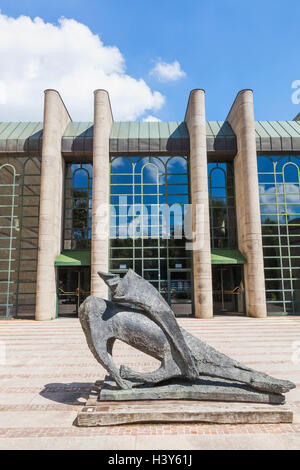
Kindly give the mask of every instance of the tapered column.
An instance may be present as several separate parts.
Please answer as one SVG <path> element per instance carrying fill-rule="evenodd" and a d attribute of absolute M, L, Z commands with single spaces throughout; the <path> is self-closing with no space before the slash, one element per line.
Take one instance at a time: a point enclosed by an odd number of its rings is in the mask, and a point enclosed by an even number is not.
<path fill-rule="evenodd" d="M 255 129 L 253 102 L 253 94 L 251 90 L 243 90 L 238 94 L 228 115 L 227 119 L 236 135 L 238 151 L 234 161 L 235 181 L 238 240 L 239 249 L 247 259 L 247 263 L 244 268 L 246 303 L 246 312 L 248 316 L 257 317 L 266 317 L 266 309 L 265 284 L 261 228 L 259 194 Z"/>
<path fill-rule="evenodd" d="M 58 92 L 54 90 L 46 90 L 44 102 L 44 118 L 42 152 L 39 224 L 38 260 L 37 273 L 36 308 L 35 316 L 36 320 L 50 320 L 56 317 L 56 279 L 55 258 L 59 255 L 61 248 L 62 217 L 63 195 L 64 171 L 64 160 L 61 153 L 61 140 L 64 132 L 71 119 L 65 106 Z"/>
<path fill-rule="evenodd" d="M 190 95 L 185 120 L 188 127 L 190 138 L 190 169 L 191 179 L 192 221 L 194 236 L 193 262 L 195 315 L 200 318 L 209 318 L 213 316 L 212 284 L 210 234 L 209 207 L 207 165 L 206 132 L 205 107 L 205 92 L 202 90 L 193 90 Z"/>
<path fill-rule="evenodd" d="M 109 158 L 109 138 L 113 120 L 109 97 L 108 93 L 104 90 L 96 90 L 94 93 L 94 122 L 93 145 L 93 188 L 92 223 L 92 241 L 91 264 L 91 294 L 103 298 L 107 298 L 108 294 L 108 289 L 104 282 L 97 276 L 97 271 L 101 271 L 108 272 L 109 266 L 109 232 L 110 228 L 109 211 L 109 195 L 110 181 Z"/>

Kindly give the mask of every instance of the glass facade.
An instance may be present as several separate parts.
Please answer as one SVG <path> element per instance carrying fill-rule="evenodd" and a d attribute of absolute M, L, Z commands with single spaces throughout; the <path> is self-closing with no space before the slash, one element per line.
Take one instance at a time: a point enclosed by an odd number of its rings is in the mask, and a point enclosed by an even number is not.
<path fill-rule="evenodd" d="M 124 273 L 127 269 L 131 268 L 151 282 L 171 303 L 172 285 L 176 291 L 180 290 L 182 299 L 191 297 L 191 251 L 186 251 L 183 224 L 185 205 L 189 203 L 189 192 L 188 161 L 187 157 L 178 156 L 170 157 L 126 157 L 111 157 L 111 213 L 110 272 Z M 169 209 L 169 217 L 164 218 L 163 213 L 167 205 Z"/>
<path fill-rule="evenodd" d="M 90 250 L 91 246 L 92 202 L 92 164 L 84 164 L 66 163 L 65 184 L 64 213 L 64 231 L 63 250 Z"/>
<path fill-rule="evenodd" d="M 0 317 L 21 316 L 33 313 L 35 304 L 37 260 L 39 216 L 40 176 L 40 157 L 23 157 L 11 155 L 0 157 L 0 289 Z"/>
<path fill-rule="evenodd" d="M 184 236 L 184 215 L 190 202 L 188 156 L 173 156 L 165 157 L 111 156 L 110 193 L 111 210 L 110 271 L 122 274 L 131 268 L 158 288 L 170 304 L 181 302 L 178 311 L 183 311 L 182 302 L 191 305 L 192 293 L 192 251 L 186 250 L 186 240 Z M 39 217 L 40 173 L 41 160 L 38 156 L 26 157 L 11 155 L 2 155 L 0 162 L 0 317 L 32 315 L 35 305 Z M 300 314 L 300 155 L 258 155 L 258 170 L 267 303 L 268 315 L 285 315 Z M 63 250 L 91 250 L 92 164 L 80 163 L 66 163 L 63 236 Z M 233 162 L 208 162 L 208 181 L 210 212 L 211 245 L 213 249 L 237 248 L 237 236 Z M 227 291 L 234 291 L 239 283 L 235 281 Z M 163 207 L 168 207 L 169 213 L 166 221 Z M 220 274 L 215 266 L 216 280 Z M 219 288 L 217 284 L 213 289 L 216 293 Z"/>
<path fill-rule="evenodd" d="M 269 156 L 259 155 L 258 160 L 258 169 L 260 198 L 261 216 L 265 272 L 267 304 L 268 314 L 300 314 L 300 181 L 299 177 L 300 171 L 300 157 L 287 155 L 281 156 Z"/>
<path fill-rule="evenodd" d="M 233 162 L 215 162 L 211 163 L 208 163 L 208 182 L 209 196 L 210 218 L 211 242 L 211 247 L 215 249 L 220 248 L 235 248 L 237 243 L 236 214 L 235 205 L 234 182 L 234 177 Z"/>

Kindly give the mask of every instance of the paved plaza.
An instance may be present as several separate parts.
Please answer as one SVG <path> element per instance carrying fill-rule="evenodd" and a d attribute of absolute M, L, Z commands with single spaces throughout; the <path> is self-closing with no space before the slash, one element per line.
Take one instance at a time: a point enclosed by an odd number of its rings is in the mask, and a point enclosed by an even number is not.
<path fill-rule="evenodd" d="M 5 348 L 6 359 L 0 367 L 0 449 L 109 449 L 113 450 L 132 449 L 300 449 L 300 317 L 271 317 L 262 319 L 228 316 L 218 316 L 211 319 L 179 319 L 179 323 L 186 329 L 226 354 L 252 367 L 280 378 L 292 380 L 298 387 L 287 394 L 287 402 L 294 410 L 294 423 L 277 425 L 225 425 L 191 424 L 149 424 L 127 425 L 97 428 L 78 428 L 75 423 L 78 410 L 84 403 L 91 385 L 98 379 L 104 379 L 105 372 L 89 351 L 78 319 L 66 318 L 43 322 L 28 320 L 0 320 L 0 336 L 2 356 Z M 115 359 L 118 365 L 123 363 L 137 370 L 149 371 L 157 366 L 157 361 L 117 341 L 114 351 Z"/>

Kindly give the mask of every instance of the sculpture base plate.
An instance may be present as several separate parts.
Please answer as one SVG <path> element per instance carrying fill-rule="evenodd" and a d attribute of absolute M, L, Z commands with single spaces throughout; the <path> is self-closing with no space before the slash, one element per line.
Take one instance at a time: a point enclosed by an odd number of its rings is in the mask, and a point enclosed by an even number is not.
<path fill-rule="evenodd" d="M 268 396 L 269 401 L 263 402 L 261 397 L 252 403 L 246 402 L 245 397 L 250 397 L 249 392 L 238 395 L 237 383 L 225 383 L 235 390 L 229 401 L 229 393 L 221 395 L 221 391 L 212 393 L 212 385 L 210 385 L 210 395 L 202 389 L 204 385 L 184 383 L 186 388 L 195 387 L 188 399 L 179 397 L 167 399 L 167 392 L 157 391 L 158 388 L 170 387 L 170 383 L 163 386 L 135 388 L 128 390 L 118 390 L 113 381 L 106 379 L 104 383 L 96 382 L 90 393 L 87 403 L 79 412 L 77 418 L 77 425 L 86 427 L 97 426 L 115 425 L 135 423 L 191 422 L 225 424 L 253 424 L 276 423 L 293 423 L 293 413 L 287 406 L 270 401 L 270 396 L 266 394 L 255 393 Z M 146 388 L 149 395 L 151 390 L 158 398 L 149 399 L 141 398 L 141 390 L 145 392 Z M 195 393 L 198 386 L 198 399 L 192 398 Z M 105 397 L 113 396 L 113 399 L 103 400 L 103 391 Z M 185 386 L 177 382 L 176 384 L 171 384 L 180 388 Z M 120 392 L 125 396 L 131 398 L 120 398 Z M 222 388 L 226 388 L 223 381 Z M 172 390 L 167 391 L 170 395 Z M 232 399 L 236 403 L 230 402 Z"/>
<path fill-rule="evenodd" d="M 285 396 L 281 394 L 267 393 L 256 391 L 243 383 L 228 380 L 203 376 L 196 381 L 190 382 L 178 379 L 172 379 L 167 382 L 156 385 L 139 385 L 126 390 L 120 389 L 110 377 L 106 376 L 103 384 L 99 389 L 99 401 L 127 401 L 150 400 L 187 400 L 244 402 L 277 404 L 283 404 L 285 401 Z M 101 385 L 97 381 L 96 385 Z"/>

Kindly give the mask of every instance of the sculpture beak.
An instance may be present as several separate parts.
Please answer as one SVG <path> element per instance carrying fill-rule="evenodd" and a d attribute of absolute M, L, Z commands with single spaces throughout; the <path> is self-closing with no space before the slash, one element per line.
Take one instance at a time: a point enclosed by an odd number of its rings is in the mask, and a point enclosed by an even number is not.
<path fill-rule="evenodd" d="M 116 289 L 121 279 L 119 275 L 118 274 L 108 273 L 99 271 L 97 272 L 101 279 L 103 280 L 113 293 Z"/>

